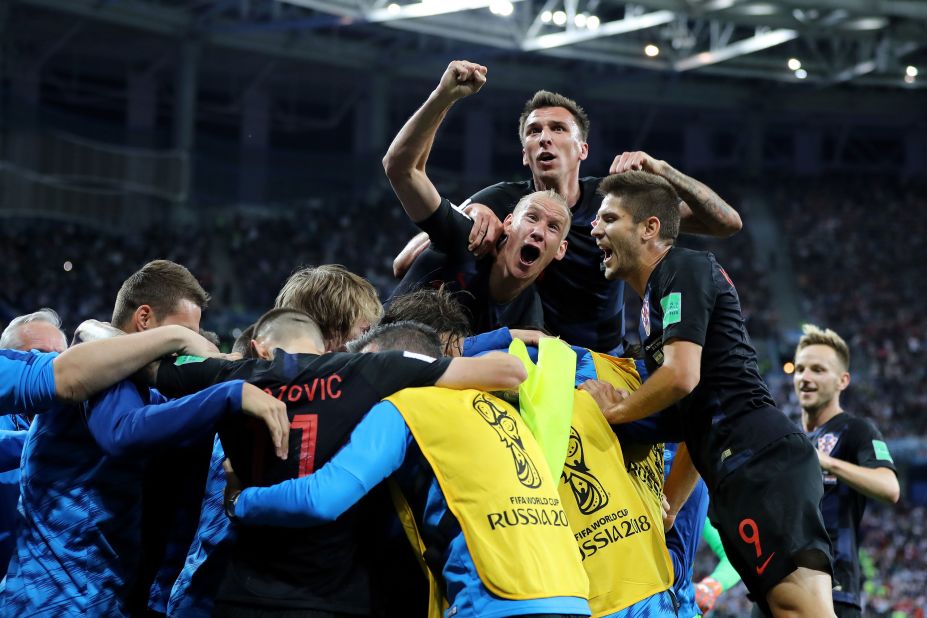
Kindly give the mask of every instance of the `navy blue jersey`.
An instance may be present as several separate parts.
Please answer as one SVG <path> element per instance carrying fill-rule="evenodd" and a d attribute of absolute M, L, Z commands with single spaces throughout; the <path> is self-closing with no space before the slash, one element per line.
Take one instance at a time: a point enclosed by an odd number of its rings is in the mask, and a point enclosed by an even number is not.
<path fill-rule="evenodd" d="M 862 582 L 858 553 L 861 534 L 860 525 L 868 498 L 839 480 L 834 475 L 822 471 L 824 484 L 824 497 L 821 504 L 822 516 L 834 550 L 834 588 L 833 597 L 835 601 L 861 606 L 860 591 Z M 862 467 L 895 469 L 891 456 L 879 430 L 868 420 L 845 413 L 840 413 L 809 434 L 812 443 L 820 452 Z"/>
<path fill-rule="evenodd" d="M 564 258 L 549 265 L 535 284 L 543 304 L 545 328 L 571 344 L 621 357 L 624 331 L 624 282 L 606 280 L 601 270 L 602 253 L 591 236 L 592 225 L 603 198 L 597 192 L 601 177 L 585 177 L 580 179 L 580 197 L 578 202 L 571 206 L 572 222 L 567 238 L 568 247 Z M 471 197 L 472 202 L 487 205 L 501 219 L 510 214 L 521 198 L 535 191 L 532 181 L 502 182 L 483 189 Z"/>
<path fill-rule="evenodd" d="M 643 297 L 640 329 L 647 369 L 652 375 L 663 363 L 663 345 L 669 341 L 678 340 L 692 342 L 702 347 L 700 381 L 694 390 L 673 407 L 680 416 L 686 443 L 694 463 L 711 491 L 726 474 L 750 459 L 765 446 L 779 438 L 802 430 L 778 410 L 758 370 L 756 354 L 746 330 L 738 296 L 733 283 L 711 254 L 673 246 L 651 274 Z"/>
<path fill-rule="evenodd" d="M 372 354 L 331 353 L 322 355 L 290 354 L 277 350 L 273 361 L 256 360 L 228 361 L 213 359 L 179 365 L 161 364 L 157 385 L 168 394 L 181 394 L 230 377 L 243 378 L 286 402 L 291 423 L 289 459 L 284 463 L 275 457 L 271 448 L 264 444 L 266 430 L 242 419 L 232 419 L 219 428 L 223 449 L 244 485 L 271 485 L 288 479 L 306 476 L 333 457 L 370 407 L 382 398 L 406 387 L 434 385 L 451 362 L 395 351 Z M 369 558 L 358 539 L 363 524 L 363 510 L 354 508 L 335 521 L 298 535 L 281 526 L 237 526 L 228 566 L 217 595 L 218 601 L 249 606 L 323 610 L 364 615 L 370 612 Z"/>
<path fill-rule="evenodd" d="M 169 403 L 158 393 L 125 380 L 78 406 L 59 407 L 35 418 L 23 452 L 17 547 L 9 566 L 2 616 L 122 616 L 137 567 L 141 541 L 140 537 L 142 484 L 148 454 L 159 445 L 183 446 L 207 436 L 220 416 L 229 410 L 240 410 L 242 381 L 229 382 Z"/>
<path fill-rule="evenodd" d="M 454 296 L 467 311 L 472 332 L 486 332 L 503 326 L 520 327 L 542 327 L 544 320 L 542 305 L 534 286 L 530 286 L 509 302 L 499 303 L 492 300 L 489 289 L 489 275 L 495 259 L 489 255 L 478 260 L 466 250 L 472 222 L 467 216 L 453 207 L 447 199 L 443 199 L 437 210 L 430 217 L 416 224 L 430 236 L 431 246 L 416 259 L 394 292 L 394 296 L 405 294 L 424 287 L 438 287 L 444 284 L 449 292 L 460 292 Z"/>

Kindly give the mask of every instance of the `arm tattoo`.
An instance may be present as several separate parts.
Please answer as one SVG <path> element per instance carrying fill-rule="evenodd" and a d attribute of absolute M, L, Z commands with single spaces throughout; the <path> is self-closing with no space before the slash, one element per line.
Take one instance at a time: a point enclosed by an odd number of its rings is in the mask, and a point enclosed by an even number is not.
<path fill-rule="evenodd" d="M 691 212 L 691 217 L 682 221 L 682 230 L 688 232 L 704 233 L 722 237 L 727 237 L 740 230 L 742 225 L 740 217 L 736 211 L 711 189 L 704 184 L 680 172 L 667 163 L 662 175 L 677 191 Z"/>

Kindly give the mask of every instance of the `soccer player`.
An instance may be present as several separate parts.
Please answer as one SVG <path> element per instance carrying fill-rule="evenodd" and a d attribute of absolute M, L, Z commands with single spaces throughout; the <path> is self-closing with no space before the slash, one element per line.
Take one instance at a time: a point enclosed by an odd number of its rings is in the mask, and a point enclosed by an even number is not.
<path fill-rule="evenodd" d="M 478 359 L 436 359 L 396 351 L 377 354 L 323 353 L 327 345 L 318 326 L 306 314 L 294 309 L 276 309 L 265 314 L 255 327 L 253 347 L 260 359 L 234 362 L 212 359 L 180 365 L 160 364 L 157 387 L 166 394 L 177 395 L 223 380 L 240 377 L 270 392 L 287 403 L 293 432 L 291 457 L 285 462 L 277 462 L 264 447 L 263 435 L 248 423 L 231 420 L 219 429 L 224 449 L 236 472 L 247 485 L 267 485 L 307 475 L 333 457 L 369 408 L 382 398 L 409 386 L 483 387 L 489 389 L 508 389 L 524 380 L 524 366 L 516 359 L 504 354 Z M 215 615 L 244 616 L 283 609 L 367 615 L 370 611 L 368 566 L 358 539 L 363 511 L 355 508 L 337 521 L 296 536 L 283 527 L 238 527 L 229 566 L 217 597 Z"/>
<path fill-rule="evenodd" d="M 264 488 L 251 488 L 229 494 L 230 515 L 244 524 L 298 527 L 333 522 L 381 481 L 396 472 L 405 491 L 416 484 L 423 454 L 430 469 L 409 502 L 425 506 L 415 514 L 428 541 L 425 555 L 433 574 L 445 584 L 450 616 L 589 616 L 588 586 L 556 488 L 537 445 L 516 411 L 500 399 L 476 390 L 452 391 L 444 388 L 406 389 L 376 404 L 354 429 L 345 447 L 312 475 Z M 362 339 L 362 350 L 407 350 L 427 356 L 440 354 L 442 345 L 434 331 L 428 327 L 407 322 L 380 326 Z M 459 449 L 460 435 L 467 435 L 467 449 Z M 300 532 L 291 530 L 291 537 L 298 538 Z"/>
<path fill-rule="evenodd" d="M 5 568 L 15 547 L 16 506 L 19 499 L 20 461 L 32 415 L 11 413 L 0 417 L 0 443 L 2 454 L 0 465 L 0 565 L 0 569 L 5 575 Z M 24 351 L 32 350 L 61 353 L 67 348 L 67 340 L 60 328 L 60 318 L 54 310 L 44 307 L 38 311 L 13 318 L 0 335 L 0 349 L 10 349 Z"/>
<path fill-rule="evenodd" d="M 605 276 L 610 279 L 624 279 L 642 297 L 641 336 L 649 378 L 631 395 L 591 381 L 583 387 L 606 390 L 613 399 L 604 416 L 613 424 L 630 422 L 672 407 L 681 419 L 686 446 L 708 488 L 711 500 L 708 514 L 720 532 L 728 556 L 756 600 L 776 616 L 834 617 L 831 595 L 831 548 L 818 508 L 823 493 L 817 459 L 807 437 L 779 411 L 758 371 L 756 357 L 746 331 L 737 293 L 729 278 L 711 254 L 674 247 L 679 228 L 678 196 L 670 183 L 651 173 L 633 171 L 608 177 L 599 187 L 604 197 L 592 234 L 604 255 Z"/>
<path fill-rule="evenodd" d="M 435 330 L 441 338 L 444 346 L 443 355 L 450 357 L 462 356 L 466 341 L 472 333 L 468 317 L 462 306 L 443 285 L 439 288 L 424 288 L 405 294 L 393 296 L 386 308 L 381 324 L 388 324 L 401 321 L 412 321 L 427 325 Z"/>
<path fill-rule="evenodd" d="M 824 484 L 824 496 L 821 509 L 826 527 L 835 551 L 833 602 L 838 618 L 857 618 L 862 615 L 861 576 L 859 560 L 860 522 L 869 498 L 890 504 L 899 501 L 900 488 L 892 458 L 879 430 L 869 420 L 845 413 L 840 404 L 840 395 L 850 384 L 849 362 L 850 354 L 847 344 L 835 331 L 808 324 L 803 327 L 803 334 L 798 343 L 795 356 L 794 386 L 802 412 L 802 423 L 816 449 Z"/>
<path fill-rule="evenodd" d="M 596 191 L 601 177 L 580 177 L 580 164 L 588 157 L 589 118 L 575 101 L 558 94 L 542 90 L 537 92 L 526 104 L 519 119 L 518 132 L 523 154 L 522 162 L 531 172 L 531 180 L 498 183 L 476 193 L 467 202 L 487 206 L 469 212 L 476 219 L 469 237 L 470 249 L 482 254 L 494 247 L 502 231 L 502 222 L 523 197 L 537 191 L 553 190 L 564 198 L 573 212 L 567 239 L 569 247 L 563 259 L 552 263 L 536 286 L 544 307 L 545 329 L 575 345 L 620 356 L 624 331 L 623 308 L 624 287 L 620 280 L 606 281 L 601 276 L 599 253 L 590 234 L 593 220 L 602 198 Z M 683 174 L 664 161 L 655 159 L 642 152 L 626 152 L 616 157 L 609 172 L 618 173 L 633 169 L 655 173 L 670 182 L 685 201 L 678 204 L 684 232 L 728 237 L 742 228 L 740 217 L 726 202 L 705 185 Z M 456 100 L 471 93 L 462 85 L 446 94 L 433 93 L 422 107 L 429 110 L 426 120 L 431 124 L 420 128 L 421 132 L 434 135 L 446 112 Z M 404 272 L 423 244 L 420 236 L 397 259 L 393 270 Z M 436 256 L 430 249 L 419 258 L 433 265 Z"/>
<path fill-rule="evenodd" d="M 403 294 L 436 281 L 469 293 L 460 295 L 460 301 L 471 313 L 471 325 L 474 332 L 484 332 L 503 326 L 542 326 L 544 318 L 540 301 L 532 284 L 551 262 L 562 259 L 567 249 L 565 238 L 570 226 L 570 209 L 562 197 L 552 191 L 539 191 L 524 195 L 502 224 L 504 237 L 495 254 L 477 260 L 467 249 L 473 222 L 441 196 L 428 177 L 425 168 L 438 125 L 450 106 L 457 100 L 478 92 L 485 82 L 486 67 L 463 61 L 455 61 L 448 66 L 434 92 L 406 123 L 394 139 L 383 161 L 387 176 L 408 217 L 430 236 L 433 248 L 442 256 L 434 265 L 428 260 L 417 261 L 399 284 L 395 294 Z"/>
<path fill-rule="evenodd" d="M 373 284 L 339 264 L 327 264 L 318 266 L 301 268 L 291 275 L 278 293 L 274 308 L 291 308 L 307 313 L 322 331 L 326 352 L 345 351 L 347 342 L 356 338 L 378 323 L 383 314 L 383 309 Z"/>
<path fill-rule="evenodd" d="M 182 446 L 209 436 L 219 418 L 226 414 L 241 412 L 259 417 L 271 427 L 279 455 L 286 455 L 288 427 L 285 423 L 284 406 L 255 387 L 234 381 L 173 402 L 131 380 L 123 380 L 79 407 L 62 409 L 36 416 L 23 451 L 19 530 L 16 549 L 8 570 L 3 615 L 127 616 L 126 603 L 135 579 L 141 547 L 142 484 L 149 455 L 163 445 Z M 206 302 L 206 294 L 186 268 L 160 259 L 146 265 L 124 283 L 117 297 L 112 320 L 115 327 L 129 333 L 177 325 L 187 328 L 198 338 L 199 315 Z M 74 350 L 102 342 L 90 342 L 74 346 Z"/>

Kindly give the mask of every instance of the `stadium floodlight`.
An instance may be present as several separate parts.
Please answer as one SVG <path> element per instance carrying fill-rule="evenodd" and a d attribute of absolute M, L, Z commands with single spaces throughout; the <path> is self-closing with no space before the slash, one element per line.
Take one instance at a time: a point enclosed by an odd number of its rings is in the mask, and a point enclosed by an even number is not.
<path fill-rule="evenodd" d="M 791 29 L 777 29 L 769 31 L 758 31 L 756 35 L 716 49 L 699 53 L 680 60 L 673 65 L 676 71 L 686 71 L 726 61 L 741 56 L 757 52 L 793 40 L 798 37 L 798 32 Z"/>
<path fill-rule="evenodd" d="M 584 30 L 573 30 L 542 35 L 527 39 L 522 44 L 522 49 L 526 51 L 533 51 L 570 45 L 594 39 L 622 34 L 645 29 L 669 23 L 675 19 L 675 15 L 672 11 L 661 10 L 598 24 L 595 28 L 590 27 Z M 553 15 L 556 24 L 559 11 Z M 566 18 L 563 13 L 563 24 Z M 591 17 L 587 21 L 587 26 L 590 26 L 589 21 Z"/>
<path fill-rule="evenodd" d="M 553 13 L 549 10 L 546 10 L 541 13 L 540 20 L 545 24 L 551 23 L 553 17 Z"/>
<path fill-rule="evenodd" d="M 649 57 L 655 57 L 659 55 L 660 51 L 659 47 L 653 44 L 649 44 L 645 46 L 644 51 L 645 55 Z"/>
<path fill-rule="evenodd" d="M 807 70 L 803 69 L 800 68 L 796 70 L 794 74 L 797 79 L 802 80 L 806 79 L 808 75 Z"/>
<path fill-rule="evenodd" d="M 906 76 L 913 78 L 917 77 L 919 72 L 917 68 L 918 67 L 912 66 L 914 65 L 910 65 L 906 67 Z"/>
<path fill-rule="evenodd" d="M 801 69 L 802 63 L 796 58 L 789 58 L 787 65 L 790 70 L 795 71 Z"/>
<path fill-rule="evenodd" d="M 601 23 L 600 18 L 595 15 L 591 15 L 587 20 L 586 24 L 588 29 L 592 30 L 596 30 L 600 27 Z"/>
<path fill-rule="evenodd" d="M 566 24 L 567 17 L 565 12 L 559 10 L 554 12 L 552 18 L 554 24 L 558 26 L 562 26 Z"/>
<path fill-rule="evenodd" d="M 364 16 L 367 21 L 375 23 L 392 21 L 404 19 L 427 17 L 463 11 L 495 7 L 499 15 L 509 15 L 514 10 L 513 3 L 524 0 L 506 0 L 502 3 L 498 0 L 426 0 L 408 4 L 398 5 L 398 9 L 387 7 L 375 9 L 368 12 Z"/>

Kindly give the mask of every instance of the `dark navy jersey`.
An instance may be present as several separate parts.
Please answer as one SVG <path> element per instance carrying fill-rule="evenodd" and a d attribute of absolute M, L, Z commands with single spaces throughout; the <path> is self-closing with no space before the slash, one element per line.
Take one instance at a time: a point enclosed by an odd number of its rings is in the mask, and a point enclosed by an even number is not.
<path fill-rule="evenodd" d="M 585 177 L 580 179 L 580 200 L 571 206 L 572 224 L 567 237 L 568 247 L 563 260 L 552 262 L 535 284 L 543 304 L 545 328 L 573 345 L 620 356 L 624 332 L 624 282 L 606 280 L 601 270 L 602 254 L 591 235 L 592 225 L 603 198 L 597 192 L 601 177 Z M 498 183 L 481 190 L 471 197 L 472 202 L 484 204 L 493 210 L 500 220 L 509 214 L 521 198 L 535 191 L 532 181 Z"/>
<path fill-rule="evenodd" d="M 867 497 L 840 481 L 834 475 L 822 471 L 824 484 L 824 496 L 821 506 L 824 522 L 834 549 L 834 600 L 860 606 L 861 573 L 858 555 L 860 536 L 860 524 L 867 502 Z M 879 430 L 868 420 L 845 413 L 840 413 L 809 434 L 812 443 L 820 452 L 862 467 L 895 469 L 891 456 Z"/>
<path fill-rule="evenodd" d="M 177 394 L 232 377 L 246 380 L 286 402 L 291 423 L 289 457 L 285 462 L 276 458 L 265 428 L 242 419 L 224 423 L 219 430 L 222 447 L 244 485 L 267 486 L 311 474 L 337 453 L 368 410 L 381 399 L 403 388 L 434 385 L 451 362 L 398 351 L 369 354 L 334 353 L 321 355 L 287 354 L 277 349 L 274 361 L 255 360 L 233 361 L 206 359 L 202 362 L 179 365 L 162 364 L 158 376 L 158 387 L 167 394 Z M 332 523 L 305 531 L 273 526 L 236 526 L 230 562 L 218 594 L 217 601 L 264 607 L 319 610 L 366 615 L 370 613 L 369 563 L 359 542 L 365 504 L 360 504 Z"/>
<path fill-rule="evenodd" d="M 467 311 L 472 332 L 487 332 L 503 326 L 516 327 L 541 327 L 545 321 L 540 299 L 533 285 L 522 291 L 517 297 L 506 303 L 498 303 L 492 300 L 489 290 L 489 275 L 495 259 L 489 255 L 477 260 L 467 249 L 472 222 L 467 216 L 452 206 L 448 199 L 443 199 L 437 211 L 417 225 L 429 235 L 432 245 L 416 259 L 394 292 L 394 296 L 411 292 L 424 287 L 437 287 L 445 284 L 449 292 L 461 292 L 454 296 Z"/>
<path fill-rule="evenodd" d="M 696 467 L 711 491 L 723 476 L 748 460 L 766 445 L 781 437 L 802 431 L 778 410 L 758 370 L 756 356 L 745 327 L 738 296 L 733 283 L 711 254 L 673 246 L 649 277 L 642 304 L 640 327 L 647 369 L 651 374 L 663 364 L 663 345 L 670 340 L 688 341 L 702 346 L 700 380 L 694 391 L 676 404 L 675 409 L 680 416 L 686 441 Z"/>

